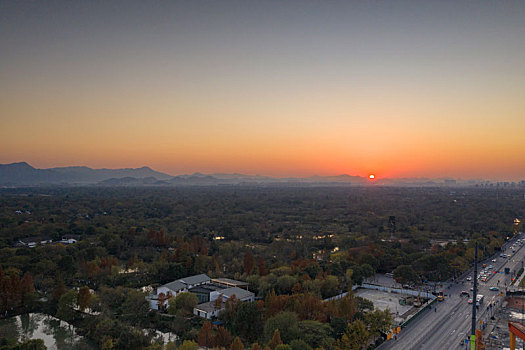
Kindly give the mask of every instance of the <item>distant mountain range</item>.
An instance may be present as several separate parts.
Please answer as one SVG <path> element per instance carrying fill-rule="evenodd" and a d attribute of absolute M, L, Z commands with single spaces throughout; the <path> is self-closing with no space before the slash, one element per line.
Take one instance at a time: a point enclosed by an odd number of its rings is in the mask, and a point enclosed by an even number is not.
<path fill-rule="evenodd" d="M 170 180 L 172 176 L 159 172 L 155 171 L 148 167 L 132 169 L 128 168 L 124 169 L 92 169 L 84 166 L 66 167 L 60 167 L 45 169 L 37 169 L 25 162 L 8 164 L 0 164 L 0 185 L 12 185 L 16 186 L 25 185 L 58 184 L 95 184 L 107 181 L 111 179 L 126 179 L 133 178 L 149 181 Z"/>
<path fill-rule="evenodd" d="M 61 167 L 42 169 L 35 168 L 25 162 L 6 164 L 0 164 L 0 186 L 5 187 L 37 186 L 44 185 L 63 185 L 67 186 L 84 185 L 113 186 L 201 186 L 224 185 L 276 185 L 299 186 L 332 185 L 368 185 L 373 183 L 365 177 L 345 175 L 331 176 L 315 176 L 299 178 L 292 177 L 286 178 L 279 178 L 255 175 L 255 176 L 240 174 L 206 174 L 196 173 L 189 175 L 182 175 L 174 176 L 153 170 L 148 167 L 116 169 L 94 169 L 83 166 Z M 459 181 L 447 179 L 410 178 L 402 179 L 378 179 L 373 182 L 379 185 L 394 186 L 441 186 L 472 185 L 486 183 L 485 181 Z"/>

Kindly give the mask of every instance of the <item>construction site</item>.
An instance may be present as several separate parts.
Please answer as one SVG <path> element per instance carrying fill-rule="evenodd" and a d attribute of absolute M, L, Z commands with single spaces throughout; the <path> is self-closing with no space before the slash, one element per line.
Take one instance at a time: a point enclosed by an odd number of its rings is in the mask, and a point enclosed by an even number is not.
<path fill-rule="evenodd" d="M 487 323 L 485 328 L 482 333 L 483 337 L 483 341 L 486 350 L 507 349 L 515 350 L 516 349 L 525 349 L 525 295 L 518 295 L 523 292 L 510 292 L 504 300 L 501 307 L 496 311 L 491 319 Z"/>

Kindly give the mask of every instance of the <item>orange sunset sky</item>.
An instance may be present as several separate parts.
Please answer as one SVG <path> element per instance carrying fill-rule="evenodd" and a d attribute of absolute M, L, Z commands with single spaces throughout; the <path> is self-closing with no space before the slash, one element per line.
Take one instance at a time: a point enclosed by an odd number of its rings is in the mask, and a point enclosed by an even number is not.
<path fill-rule="evenodd" d="M 366 176 L 373 172 L 379 177 L 439 177 L 525 180 L 525 3 L 521 1 L 481 2 L 441 1 L 437 2 L 405 1 L 213 1 L 111 1 L 75 2 L 3 1 L 0 8 L 0 163 L 25 161 L 38 168 L 75 165 L 110 168 L 147 166 L 170 174 L 231 172 L 277 176 L 296 176 L 348 174 Z"/>

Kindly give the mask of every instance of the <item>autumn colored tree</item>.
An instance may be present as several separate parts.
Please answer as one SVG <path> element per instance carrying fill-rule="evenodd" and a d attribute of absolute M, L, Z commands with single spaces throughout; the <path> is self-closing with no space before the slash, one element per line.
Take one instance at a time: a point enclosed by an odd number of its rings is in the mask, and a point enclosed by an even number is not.
<path fill-rule="evenodd" d="M 259 344 L 258 343 L 254 343 L 251 348 L 250 350 L 263 350 Z"/>
<path fill-rule="evenodd" d="M 201 329 L 198 336 L 198 345 L 202 347 L 209 348 L 213 347 L 214 343 L 214 337 L 211 324 L 209 321 L 205 321 Z"/>
<path fill-rule="evenodd" d="M 214 302 L 214 309 L 216 310 L 220 310 L 222 308 L 223 300 L 223 296 L 221 295 L 219 295 L 217 299 Z"/>
<path fill-rule="evenodd" d="M 59 276 L 56 281 L 55 287 L 53 291 L 53 295 L 52 297 L 55 302 L 58 303 L 59 299 L 60 301 L 61 296 L 67 292 L 67 289 L 61 277 Z"/>
<path fill-rule="evenodd" d="M 209 255 L 208 254 L 208 249 L 205 241 L 203 241 L 200 248 L 200 254 L 204 255 L 205 256 Z"/>
<path fill-rule="evenodd" d="M 296 294 L 301 292 L 302 291 L 302 287 L 300 283 L 298 282 L 296 282 L 293 287 L 292 290 L 292 294 Z"/>
<path fill-rule="evenodd" d="M 244 345 L 240 339 L 239 337 L 236 337 L 231 345 L 231 350 L 244 350 Z"/>
<path fill-rule="evenodd" d="M 32 276 L 28 273 L 25 273 L 21 281 L 20 286 L 21 290 L 20 291 L 22 295 L 24 295 L 28 293 L 31 293 L 35 291 L 34 284 Z"/>
<path fill-rule="evenodd" d="M 165 306 L 165 303 L 166 299 L 167 299 L 165 294 L 161 292 L 162 293 L 158 294 L 158 306 L 159 310 L 164 310 Z"/>
<path fill-rule="evenodd" d="M 228 330 L 225 328 L 221 326 L 220 325 L 217 329 L 214 339 L 214 346 L 217 347 L 225 347 L 229 346 L 232 342 L 232 337 Z"/>
<path fill-rule="evenodd" d="M 276 295 L 275 291 L 271 290 L 266 296 L 265 301 L 265 318 L 271 317 L 283 310 L 284 310 L 287 303 L 290 297 L 291 296 L 285 295 Z"/>
<path fill-rule="evenodd" d="M 271 340 L 270 340 L 269 344 L 268 344 L 271 350 L 275 350 L 276 346 L 283 343 L 281 339 L 279 330 L 277 329 L 275 329 L 274 333 Z"/>
<path fill-rule="evenodd" d="M 267 272 L 265 261 L 263 257 L 259 257 L 257 260 L 258 275 L 259 274 L 260 276 L 264 276 L 268 273 Z"/>
<path fill-rule="evenodd" d="M 232 324 L 233 321 L 235 316 L 237 307 L 240 302 L 237 298 L 235 294 L 226 300 L 225 305 L 224 311 L 220 314 L 224 322 L 228 324 Z"/>
<path fill-rule="evenodd" d="M 353 319 L 356 312 L 356 305 L 355 300 L 353 296 L 353 292 L 350 291 L 342 298 L 337 302 L 338 306 L 339 315 L 338 316 L 349 321 Z"/>
<path fill-rule="evenodd" d="M 316 320 L 324 322 L 327 319 L 326 306 L 319 297 L 309 293 L 303 294 L 296 294 L 291 297 L 292 311 L 296 312 L 300 320 Z"/>
<path fill-rule="evenodd" d="M 244 255 L 243 259 L 243 263 L 244 273 L 248 275 L 250 275 L 255 265 L 255 260 L 253 255 L 250 250 Z"/>
<path fill-rule="evenodd" d="M 91 306 L 91 302 L 92 296 L 88 287 L 84 286 L 79 289 L 77 297 L 77 304 L 80 310 L 83 311 Z"/>
<path fill-rule="evenodd" d="M 211 269 L 212 267 L 214 272 L 219 272 L 220 268 L 215 255 L 212 256 Z"/>

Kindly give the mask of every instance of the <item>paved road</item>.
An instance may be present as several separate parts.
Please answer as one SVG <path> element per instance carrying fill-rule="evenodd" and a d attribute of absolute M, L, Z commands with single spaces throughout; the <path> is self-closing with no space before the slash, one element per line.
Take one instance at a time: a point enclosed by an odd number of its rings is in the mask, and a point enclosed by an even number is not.
<path fill-rule="evenodd" d="M 387 341 L 378 348 L 382 350 L 389 349 L 401 350 L 412 349 L 466 349 L 466 345 L 462 341 L 470 334 L 472 315 L 472 305 L 467 303 L 468 297 L 459 295 L 464 289 L 472 296 L 470 289 L 474 283 L 465 280 L 467 276 L 473 277 L 473 267 L 468 274 L 464 274 L 462 279 L 444 286 L 445 294 L 449 295 L 443 301 L 434 303 L 437 309 L 427 310 L 405 328 L 402 331 L 396 340 Z M 511 276 L 503 273 L 492 273 L 486 282 L 478 282 L 478 294 L 484 295 L 484 301 L 477 311 L 478 328 L 480 319 L 484 323 L 493 314 L 494 308 L 499 307 L 502 298 L 498 296 L 500 292 L 490 291 L 490 287 L 497 286 L 502 290 L 511 283 Z M 525 238 L 524 233 L 503 245 L 504 253 L 511 255 L 508 259 L 501 258 L 499 253 L 479 263 L 478 274 L 481 269 L 483 263 L 494 266 L 494 270 L 504 271 L 504 267 L 510 267 L 511 271 L 516 271 L 520 269 L 525 258 L 525 246 L 519 246 L 514 253 L 510 247 L 518 238 Z M 495 263 L 490 260 L 497 259 Z"/>

